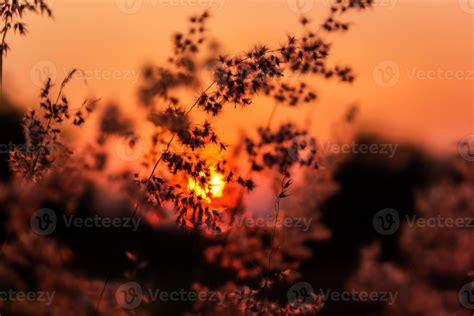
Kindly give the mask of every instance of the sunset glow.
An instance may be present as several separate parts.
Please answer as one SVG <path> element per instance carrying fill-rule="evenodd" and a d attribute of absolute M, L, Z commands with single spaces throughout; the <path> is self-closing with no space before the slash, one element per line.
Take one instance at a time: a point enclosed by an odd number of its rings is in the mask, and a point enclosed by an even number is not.
<path fill-rule="evenodd" d="M 199 183 L 198 179 L 189 178 L 188 183 L 188 187 L 189 191 L 194 192 L 196 196 L 199 196 L 208 202 L 211 202 L 211 198 L 217 198 L 222 197 L 224 188 L 226 184 L 224 180 L 224 176 L 214 170 L 216 169 L 212 167 L 210 169 L 210 183 L 203 188 Z M 205 176 L 204 171 L 199 175 Z"/>
<path fill-rule="evenodd" d="M 0 0 L 0 163 L 0 315 L 138 315 L 207 316 L 225 314 L 236 316 L 338 316 L 349 310 L 357 316 L 434 316 L 441 315 L 474 316 L 474 259 L 473 242 L 474 193 L 474 0 L 29 0 Z"/>

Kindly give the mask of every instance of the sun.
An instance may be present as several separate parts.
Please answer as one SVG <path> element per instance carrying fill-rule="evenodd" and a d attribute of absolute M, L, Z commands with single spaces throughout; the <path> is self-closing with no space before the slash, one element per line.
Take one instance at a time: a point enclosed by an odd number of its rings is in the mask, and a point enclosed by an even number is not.
<path fill-rule="evenodd" d="M 214 167 L 209 167 L 210 175 L 210 180 L 208 184 L 204 188 L 200 185 L 199 181 L 197 181 L 193 178 L 188 178 L 188 187 L 189 191 L 194 192 L 195 196 L 199 196 L 205 200 L 210 203 L 212 198 L 217 198 L 222 197 L 223 193 L 226 183 L 224 180 L 224 175 L 217 172 Z M 200 175 L 205 176 L 204 172 L 201 172 Z"/>

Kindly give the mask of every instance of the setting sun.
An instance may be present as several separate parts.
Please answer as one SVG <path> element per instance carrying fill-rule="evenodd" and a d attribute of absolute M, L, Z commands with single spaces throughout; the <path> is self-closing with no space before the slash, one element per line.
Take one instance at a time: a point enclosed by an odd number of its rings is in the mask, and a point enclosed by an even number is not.
<path fill-rule="evenodd" d="M 337 316 L 350 309 L 357 316 L 439 316 L 443 315 L 474 316 L 474 198 L 474 95 L 473 36 L 474 0 L 0 0 L 0 257 L 0 315 L 136 315 L 207 316 L 225 314 L 236 316 Z"/>
<path fill-rule="evenodd" d="M 211 198 L 217 198 L 222 197 L 223 191 L 225 187 L 225 183 L 223 175 L 215 171 L 216 168 L 210 167 L 210 179 L 209 184 L 204 187 L 204 188 L 200 185 L 198 181 L 192 178 L 189 178 L 188 183 L 188 189 L 193 192 L 198 196 L 202 197 L 205 201 L 211 202 Z M 206 174 L 202 173 L 200 175 L 204 176 Z"/>

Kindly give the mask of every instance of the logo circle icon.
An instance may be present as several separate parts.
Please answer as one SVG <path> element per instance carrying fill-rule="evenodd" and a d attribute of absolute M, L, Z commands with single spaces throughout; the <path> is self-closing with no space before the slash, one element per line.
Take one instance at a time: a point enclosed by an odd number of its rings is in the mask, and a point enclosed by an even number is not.
<path fill-rule="evenodd" d="M 34 85 L 42 89 L 48 79 L 51 79 L 51 83 L 55 83 L 57 76 L 57 67 L 53 62 L 49 61 L 40 61 L 31 67 L 30 72 L 30 78 Z"/>
<path fill-rule="evenodd" d="M 398 231 L 400 224 L 400 220 L 398 212 L 395 209 L 387 208 L 376 213 L 373 218 L 373 227 L 379 234 L 384 235 L 391 235 Z"/>
<path fill-rule="evenodd" d="M 315 297 L 312 285 L 310 283 L 306 282 L 298 282 L 293 285 L 290 288 L 287 293 L 287 298 L 289 303 L 298 304 L 310 304 L 314 303 Z"/>
<path fill-rule="evenodd" d="M 470 282 L 462 287 L 458 293 L 459 302 L 465 307 L 468 309 L 474 309 L 474 282 Z"/>
<path fill-rule="evenodd" d="M 44 208 L 37 211 L 31 216 L 30 221 L 30 225 L 35 233 L 45 236 L 51 234 L 56 229 L 57 223 L 57 218 L 55 213 L 52 209 Z"/>
<path fill-rule="evenodd" d="M 460 8 L 465 12 L 469 14 L 474 14 L 474 0 L 458 0 Z"/>
<path fill-rule="evenodd" d="M 45 1 L 44 1 L 50 9 L 51 8 L 55 5 L 54 4 L 55 0 L 47 0 Z"/>
<path fill-rule="evenodd" d="M 383 61 L 376 66 L 373 71 L 373 78 L 376 84 L 384 88 L 389 88 L 393 87 L 399 83 L 400 79 L 400 68 L 398 64 L 393 61 Z"/>
<path fill-rule="evenodd" d="M 318 150 L 318 145 L 315 139 L 311 139 L 307 140 L 303 139 L 295 139 L 286 149 L 286 153 L 288 158 L 293 162 L 300 163 L 304 165 L 309 163 L 314 160 Z"/>
<path fill-rule="evenodd" d="M 294 12 L 300 14 L 302 14 L 307 13 L 313 9 L 315 0 L 287 0 L 288 7 Z"/>
<path fill-rule="evenodd" d="M 142 156 L 143 150 L 142 145 L 138 142 L 138 138 L 134 135 L 128 135 L 121 138 L 115 145 L 115 152 L 119 158 L 123 161 L 128 162 L 133 162 L 139 160 Z"/>
<path fill-rule="evenodd" d="M 210 80 L 217 79 L 219 78 L 215 78 L 216 74 L 216 70 L 219 65 L 219 61 L 217 60 L 211 60 L 207 62 L 202 66 L 200 79 L 204 81 L 203 82 L 207 83 Z"/>
<path fill-rule="evenodd" d="M 468 161 L 473 162 L 474 162 L 474 133 L 463 138 L 458 144 L 458 151 L 462 158 Z"/>
<path fill-rule="evenodd" d="M 116 0 L 116 4 L 120 11 L 127 14 L 135 14 L 141 10 L 143 4 L 143 0 Z"/>
<path fill-rule="evenodd" d="M 138 283 L 134 282 L 129 282 L 121 285 L 116 291 L 115 296 L 117 302 L 122 308 L 127 309 L 133 309 L 138 307 L 141 303 L 143 299 L 143 292 L 141 287 Z"/>
<path fill-rule="evenodd" d="M 289 158 L 294 162 L 298 162 L 302 160 L 303 160 L 301 156 L 301 151 L 303 151 L 305 147 L 306 149 L 306 145 L 305 143 L 301 143 L 297 141 L 294 141 L 287 149 L 287 153 Z"/>

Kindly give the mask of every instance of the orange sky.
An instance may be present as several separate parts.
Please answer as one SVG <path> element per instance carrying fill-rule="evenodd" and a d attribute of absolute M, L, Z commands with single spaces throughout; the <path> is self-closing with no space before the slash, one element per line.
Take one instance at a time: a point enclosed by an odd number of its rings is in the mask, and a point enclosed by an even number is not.
<path fill-rule="evenodd" d="M 474 72 L 473 61 L 473 38 L 474 0 L 421 1 L 417 0 L 377 0 L 374 9 L 347 17 L 355 24 L 349 33 L 332 36 L 334 47 L 331 61 L 352 65 L 359 78 L 352 87 L 332 82 L 312 81 L 321 95 L 313 119 L 315 133 L 327 138 L 331 127 L 342 115 L 350 104 L 356 103 L 361 106 L 360 122 L 368 128 L 421 143 L 437 150 L 454 150 L 459 139 L 474 132 L 473 89 Z M 11 51 L 7 57 L 5 69 L 5 91 L 10 98 L 27 107 L 34 106 L 39 89 L 38 84 L 46 73 L 56 74 L 59 81 L 70 68 L 80 68 L 88 73 L 88 87 L 76 82 L 68 89 L 68 95 L 79 103 L 84 96 L 93 95 L 108 100 L 116 100 L 130 112 L 134 111 L 137 103 L 136 96 L 140 66 L 147 61 L 163 62 L 170 51 L 170 39 L 172 32 L 186 30 L 185 18 L 210 6 L 213 17 L 209 25 L 213 35 L 222 42 L 224 50 L 230 53 L 241 52 L 258 43 L 274 47 L 283 42 L 287 34 L 298 32 L 298 13 L 293 10 L 295 0 L 94 0 L 48 0 L 52 5 L 56 21 L 34 17 L 27 18 L 30 35 L 22 38 L 15 37 L 10 40 Z M 226 141 L 232 143 L 239 130 L 267 120 L 272 104 L 262 101 L 245 110 L 236 111 L 229 107 L 218 126 L 233 127 L 222 129 Z M 306 5 L 307 15 L 316 19 L 327 12 L 327 0 L 299 0 Z M 284 120 L 297 113 L 277 115 L 277 120 Z"/>

